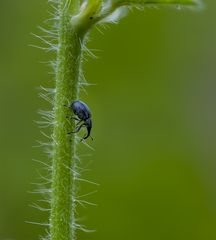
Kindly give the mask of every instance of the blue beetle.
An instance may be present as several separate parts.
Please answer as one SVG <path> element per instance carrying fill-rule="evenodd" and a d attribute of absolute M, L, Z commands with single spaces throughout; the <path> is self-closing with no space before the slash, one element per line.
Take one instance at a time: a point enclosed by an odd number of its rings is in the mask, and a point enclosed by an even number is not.
<path fill-rule="evenodd" d="M 82 138 L 81 141 L 87 139 L 89 136 L 93 139 L 90 135 L 92 127 L 91 112 L 88 106 L 83 102 L 79 100 L 75 100 L 77 101 L 74 101 L 68 106 L 65 105 L 65 106 L 70 108 L 74 113 L 77 117 L 70 117 L 78 122 L 75 129 L 75 131 L 67 133 L 70 134 L 79 132 L 82 127 L 86 127 L 87 131 L 87 135 Z"/>

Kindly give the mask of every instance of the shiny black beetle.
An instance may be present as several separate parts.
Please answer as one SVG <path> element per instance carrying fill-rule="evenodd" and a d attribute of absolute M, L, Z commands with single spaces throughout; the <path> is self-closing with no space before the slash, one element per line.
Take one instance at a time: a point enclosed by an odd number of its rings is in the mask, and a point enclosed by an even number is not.
<path fill-rule="evenodd" d="M 84 102 L 78 100 L 74 101 L 68 106 L 65 107 L 69 107 L 74 113 L 77 117 L 70 117 L 78 122 L 75 129 L 75 131 L 67 133 L 70 134 L 79 132 L 82 127 L 86 127 L 87 131 L 87 135 L 82 138 L 81 141 L 87 139 L 89 136 L 93 139 L 90 135 L 91 129 L 92 127 L 91 112 L 89 108 Z"/>

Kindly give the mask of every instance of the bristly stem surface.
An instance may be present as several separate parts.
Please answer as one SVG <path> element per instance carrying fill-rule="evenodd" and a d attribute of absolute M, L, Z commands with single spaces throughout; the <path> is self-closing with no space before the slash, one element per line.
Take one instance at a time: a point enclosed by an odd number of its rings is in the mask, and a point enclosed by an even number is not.
<path fill-rule="evenodd" d="M 54 119 L 53 140 L 54 148 L 53 146 L 52 186 L 50 226 L 50 240 L 68 240 L 75 239 L 74 224 L 75 226 L 74 217 L 75 202 L 73 194 L 75 190 L 73 182 L 75 178 L 74 173 L 72 170 L 74 168 L 76 156 L 76 143 L 74 135 L 68 136 L 67 132 L 71 132 L 74 126 L 74 122 L 69 121 L 66 117 L 68 110 L 63 106 L 68 103 L 79 98 L 79 79 L 81 64 L 81 58 L 82 54 L 81 43 L 82 39 L 80 39 L 71 23 L 71 14 L 72 6 L 67 6 L 66 1 L 62 0 L 59 4 L 59 33 L 57 57 L 56 82 L 56 93 L 54 101 Z M 78 6 L 77 5 L 74 0 L 74 7 Z"/>

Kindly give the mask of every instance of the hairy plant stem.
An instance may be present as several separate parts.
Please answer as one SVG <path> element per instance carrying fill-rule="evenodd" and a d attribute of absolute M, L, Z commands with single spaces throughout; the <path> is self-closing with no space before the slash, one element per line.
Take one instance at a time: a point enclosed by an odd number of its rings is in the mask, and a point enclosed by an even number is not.
<path fill-rule="evenodd" d="M 75 190 L 74 183 L 75 177 L 74 168 L 76 164 L 76 143 L 74 135 L 68 136 L 67 132 L 73 131 L 75 123 L 66 118 L 68 111 L 69 110 L 63 106 L 79 98 L 79 79 L 81 68 L 81 60 L 82 52 L 81 43 L 82 39 L 78 35 L 71 22 L 71 9 L 65 8 L 63 3 L 59 3 L 60 12 L 59 33 L 57 59 L 56 80 L 56 93 L 54 101 L 54 118 L 53 141 L 53 152 L 51 198 L 50 234 L 50 240 L 75 240 L 75 222 L 74 218 L 75 202 Z"/>
<path fill-rule="evenodd" d="M 76 234 L 75 230 L 77 226 L 75 219 L 76 198 L 75 200 L 76 186 L 75 182 L 76 176 L 76 163 L 77 159 L 76 150 L 76 142 L 75 135 L 68 135 L 67 132 L 74 131 L 75 123 L 66 118 L 69 110 L 63 105 L 67 105 L 73 101 L 78 99 L 79 95 L 79 80 L 81 73 L 82 51 L 82 47 L 86 35 L 94 25 L 101 23 L 105 20 L 108 22 L 116 22 L 120 16 L 124 14 L 123 10 L 114 14 L 118 8 L 126 5 L 147 4 L 166 4 L 181 3 L 185 5 L 198 3 L 200 0 L 172 0 L 168 1 L 162 0 L 155 1 L 139 0 L 122 0 L 104 1 L 104 5 L 101 0 L 85 0 L 81 7 L 79 0 L 49 0 L 58 4 L 58 9 L 56 18 L 58 22 L 58 41 L 57 54 L 56 77 L 56 83 L 54 103 L 54 124 L 52 137 L 53 141 L 52 183 L 51 190 L 51 204 L 50 227 L 50 240 L 76 240 Z"/>

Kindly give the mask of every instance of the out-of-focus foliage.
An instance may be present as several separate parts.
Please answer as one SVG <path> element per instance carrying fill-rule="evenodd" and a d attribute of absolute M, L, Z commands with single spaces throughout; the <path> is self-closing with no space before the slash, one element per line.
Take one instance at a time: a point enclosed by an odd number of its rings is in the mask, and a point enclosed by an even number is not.
<path fill-rule="evenodd" d="M 88 94 L 82 93 L 82 98 L 92 108 L 94 124 L 93 132 L 94 142 L 88 141 L 96 150 L 92 152 L 85 148 L 81 152 L 92 157 L 82 157 L 83 165 L 93 170 L 84 174 L 86 178 L 100 183 L 100 187 L 83 184 L 81 190 L 83 194 L 90 191 L 99 190 L 91 196 L 86 196 L 86 200 L 98 203 L 98 207 L 90 206 L 86 209 L 80 208 L 80 217 L 87 226 L 98 231 L 91 233 L 79 233 L 79 239 L 109 240 L 107 239 L 192 240 L 215 239 L 216 235 L 215 156 L 216 129 L 215 92 L 216 33 L 215 24 L 216 2 L 206 1 L 207 9 L 198 13 L 165 9 L 146 9 L 142 12 L 134 11 L 118 25 L 94 31 L 91 35 L 92 42 L 88 45 L 99 58 L 95 60 L 89 58 L 85 65 L 85 74 L 88 81 L 97 84 L 87 88 Z M 48 18 L 48 6 L 45 0 L 30 1 L 24 0 L 16 1 L 0 1 L 0 26 L 1 30 L 0 45 L 0 85 L 1 123 L 0 184 L 0 239 L 14 239 L 19 240 L 30 239 L 35 240 L 45 232 L 42 227 L 25 223 L 25 221 L 46 222 L 48 215 L 27 206 L 41 197 L 29 194 L 35 186 L 29 183 L 38 181 L 37 169 L 43 168 L 30 159 L 46 160 L 46 156 L 40 148 L 33 148 L 37 139 L 43 139 L 33 120 L 38 120 L 37 110 L 41 108 L 46 109 L 50 106 L 37 97 L 37 88 L 41 85 L 48 87 L 53 85 L 53 76 L 46 73 L 51 70 L 41 63 L 48 61 L 51 56 L 27 46 L 31 44 L 38 45 L 42 44 L 30 35 L 31 31 L 38 34 L 37 24 L 43 25 L 43 20 Z"/>

